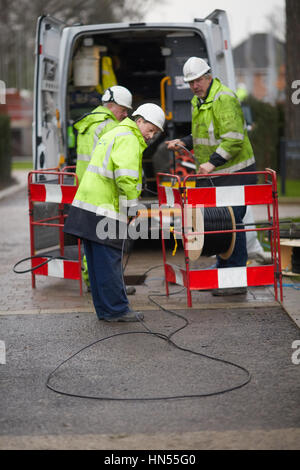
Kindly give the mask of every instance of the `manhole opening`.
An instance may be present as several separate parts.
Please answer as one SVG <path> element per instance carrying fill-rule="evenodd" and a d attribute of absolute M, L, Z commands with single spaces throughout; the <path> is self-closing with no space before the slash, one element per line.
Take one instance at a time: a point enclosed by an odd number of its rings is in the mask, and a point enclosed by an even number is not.
<path fill-rule="evenodd" d="M 143 275 L 125 275 L 124 278 L 125 283 L 127 286 L 130 285 L 142 285 L 144 282 L 146 278 L 146 275 L 142 274 Z"/>

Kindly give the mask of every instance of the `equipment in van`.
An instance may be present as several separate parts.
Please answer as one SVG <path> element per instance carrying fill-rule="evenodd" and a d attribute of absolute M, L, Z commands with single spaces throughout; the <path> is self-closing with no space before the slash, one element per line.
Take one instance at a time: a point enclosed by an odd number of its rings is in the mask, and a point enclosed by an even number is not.
<path fill-rule="evenodd" d="M 99 46 L 82 46 L 76 55 L 73 62 L 74 66 L 74 86 L 83 87 L 88 87 L 97 86 L 99 82 Z"/>

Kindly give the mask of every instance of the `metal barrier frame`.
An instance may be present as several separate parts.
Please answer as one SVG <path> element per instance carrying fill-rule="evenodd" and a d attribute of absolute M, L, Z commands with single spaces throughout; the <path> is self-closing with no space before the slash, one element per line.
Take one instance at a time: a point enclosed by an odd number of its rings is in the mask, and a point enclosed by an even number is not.
<path fill-rule="evenodd" d="M 278 283 L 280 292 L 280 300 L 283 301 L 280 242 L 277 183 L 275 170 L 268 169 L 264 171 L 229 173 L 216 173 L 208 176 L 237 176 L 255 174 L 264 176 L 264 184 L 239 186 L 199 187 L 192 187 L 188 184 L 191 179 L 205 178 L 209 175 L 188 175 L 182 182 L 178 176 L 164 173 L 157 173 L 157 185 L 159 202 L 161 235 L 166 288 L 166 295 L 169 295 L 169 282 L 184 286 L 187 290 L 187 299 L 188 307 L 192 307 L 192 301 L 191 290 L 209 290 L 217 288 L 226 287 L 226 275 L 232 274 L 235 279 L 239 276 L 244 278 L 243 287 L 274 285 L 274 297 L 278 301 Z M 248 231 L 270 231 L 270 244 L 272 260 L 272 264 L 260 266 L 235 268 L 190 269 L 188 250 L 188 238 L 192 235 L 201 235 L 217 233 L 247 232 Z M 189 232 L 185 224 L 185 208 L 187 204 L 193 207 L 197 206 L 206 207 L 222 207 L 222 196 L 225 188 L 230 201 L 230 190 L 234 191 L 234 196 L 241 196 L 242 201 L 232 199 L 232 203 L 224 206 L 255 205 L 267 205 L 267 227 L 238 229 L 222 231 L 202 232 Z M 175 235 L 181 235 L 183 242 L 185 265 L 185 269 L 171 264 L 166 259 L 165 239 L 163 230 L 162 215 L 164 207 L 175 208 L 181 209 L 181 231 L 174 230 Z M 160 180 L 167 178 L 176 183 L 169 187 Z M 230 287 L 241 287 L 241 282 L 234 286 L 230 283 Z M 230 273 L 225 272 L 230 269 Z"/>
<path fill-rule="evenodd" d="M 36 253 L 34 235 L 34 228 L 37 226 L 44 226 L 57 227 L 59 230 L 59 247 L 61 259 L 52 260 L 31 272 L 32 284 L 32 288 L 36 288 L 36 275 L 52 276 L 67 279 L 79 280 L 80 294 L 82 296 L 81 251 L 81 243 L 80 239 L 77 240 L 78 252 L 78 258 L 74 260 L 64 259 L 64 252 L 65 252 L 63 227 L 67 216 L 64 212 L 64 204 L 71 204 L 78 188 L 78 178 L 75 172 L 71 171 L 76 168 L 74 166 L 68 167 L 61 170 L 54 168 L 42 170 L 33 170 L 28 173 L 28 189 L 30 241 L 31 263 L 32 269 L 47 261 L 49 258 L 41 253 L 39 257 Z M 35 202 L 58 203 L 58 215 L 37 220 L 34 220 L 33 211 Z M 58 184 L 48 184 L 44 181 L 34 182 L 33 178 L 37 179 L 37 175 L 50 175 L 57 176 Z M 70 177 L 74 178 L 75 185 L 65 184 L 65 177 Z M 48 270 L 50 263 L 55 268 Z M 52 223 L 57 220 L 59 222 Z"/>

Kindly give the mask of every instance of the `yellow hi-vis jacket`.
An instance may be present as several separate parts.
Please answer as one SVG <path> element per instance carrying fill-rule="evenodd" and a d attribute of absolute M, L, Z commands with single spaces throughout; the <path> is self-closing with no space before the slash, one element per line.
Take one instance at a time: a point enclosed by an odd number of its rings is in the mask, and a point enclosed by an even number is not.
<path fill-rule="evenodd" d="M 117 84 L 117 80 L 114 71 L 111 57 L 107 56 L 103 56 L 101 57 L 100 58 L 100 65 L 101 63 L 100 71 L 101 75 L 100 78 L 100 82 L 96 87 L 96 91 L 97 89 L 98 93 L 103 94 L 106 89 L 112 86 L 118 85 Z"/>
<path fill-rule="evenodd" d="M 216 78 L 212 81 L 212 86 L 206 99 L 201 105 L 196 95 L 192 101 L 192 127 L 193 145 L 197 167 L 201 164 L 209 161 L 216 166 L 215 172 L 219 173 L 234 172 L 240 171 L 254 164 L 255 160 L 252 147 L 248 137 L 247 128 L 242 109 L 238 99 L 232 91 Z"/>
<path fill-rule="evenodd" d="M 77 211 L 98 216 L 103 216 L 123 222 L 127 223 L 127 208 L 138 205 L 138 198 L 142 189 L 142 160 L 143 152 L 147 146 L 143 137 L 136 123 L 129 118 L 125 118 L 117 127 L 103 135 L 98 142 L 94 151 L 89 165 L 83 177 L 72 204 L 72 208 L 77 208 Z M 83 238 L 89 238 L 88 233 L 92 227 L 82 227 L 80 236 Z M 79 220 L 82 215 L 78 214 Z"/>
<path fill-rule="evenodd" d="M 83 175 L 86 170 L 91 159 L 91 156 L 99 139 L 105 133 L 117 126 L 119 122 L 111 111 L 107 107 L 99 106 L 88 114 L 84 116 L 73 125 L 77 132 L 77 151 L 76 174 L 77 174 L 79 183 L 81 182 Z"/>

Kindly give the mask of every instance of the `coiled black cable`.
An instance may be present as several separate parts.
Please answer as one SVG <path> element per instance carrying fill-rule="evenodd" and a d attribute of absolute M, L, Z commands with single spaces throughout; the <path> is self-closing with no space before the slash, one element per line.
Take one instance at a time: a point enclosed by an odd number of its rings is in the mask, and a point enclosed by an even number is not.
<path fill-rule="evenodd" d="M 228 207 L 214 207 L 212 208 L 204 208 L 204 232 L 234 230 L 231 214 Z M 202 252 L 202 256 L 211 256 L 220 254 L 226 252 L 229 248 L 231 244 L 232 240 L 233 233 L 229 232 L 230 233 L 205 234 L 204 240 L 204 244 Z"/>
<path fill-rule="evenodd" d="M 65 259 L 61 257 L 56 257 L 49 255 L 45 255 L 39 254 L 41 255 L 37 255 L 29 257 L 22 259 L 16 263 L 13 267 L 13 271 L 17 274 L 22 274 L 30 272 L 32 272 L 43 266 L 51 261 L 55 259 Z M 25 270 L 19 271 L 16 270 L 16 267 L 22 263 L 29 260 L 36 259 L 38 258 L 47 258 L 44 262 L 40 263 L 40 264 Z"/>

